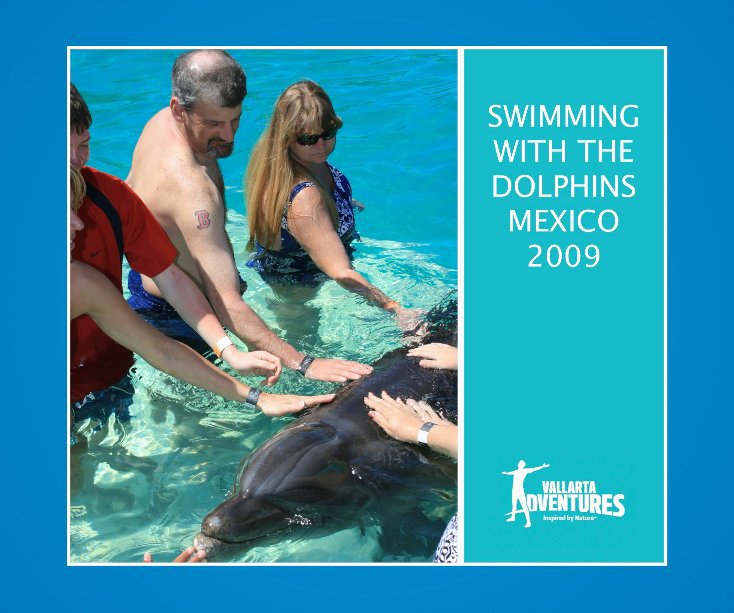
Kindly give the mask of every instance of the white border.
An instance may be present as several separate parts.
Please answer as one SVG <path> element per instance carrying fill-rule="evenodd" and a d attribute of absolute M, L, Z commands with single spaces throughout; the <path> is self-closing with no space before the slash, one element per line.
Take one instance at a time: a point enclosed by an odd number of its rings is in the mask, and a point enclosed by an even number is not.
<path fill-rule="evenodd" d="M 565 567 L 668 566 L 668 301 L 668 227 L 667 223 L 668 195 L 668 50 L 667 46 L 330 46 L 318 47 L 296 46 L 131 46 L 112 45 L 108 46 L 67 46 L 67 101 L 70 93 L 68 85 L 71 81 L 71 52 L 77 50 L 182 50 L 198 48 L 205 49 L 260 50 L 457 50 L 457 111 L 458 115 L 457 154 L 457 212 L 458 234 L 457 241 L 459 314 L 459 341 L 460 345 L 458 404 L 459 410 L 459 464 L 458 479 L 459 557 L 461 561 L 455 565 L 444 565 L 428 563 L 303 563 L 254 562 L 224 563 L 209 562 L 204 566 L 311 567 L 339 567 L 350 566 L 379 568 L 388 567 L 420 567 L 424 568 L 471 567 Z M 664 282 L 663 311 L 664 331 L 663 347 L 664 449 L 664 474 L 663 561 L 646 563 L 534 562 L 523 563 L 511 562 L 464 562 L 463 548 L 464 538 L 464 434 L 463 430 L 464 400 L 463 354 L 464 338 L 464 249 L 463 245 L 464 231 L 464 50 L 593 50 L 662 50 L 664 59 L 664 100 L 663 169 Z M 108 567 L 141 565 L 136 563 L 72 562 L 70 558 L 70 513 L 67 517 L 67 566 L 78 567 L 99 566 Z M 70 509 L 70 447 L 67 441 L 67 513 Z M 70 270 L 67 264 L 67 321 L 70 315 Z M 70 335 L 67 327 L 67 372 L 70 372 Z M 148 566 L 170 566 L 170 563 L 154 562 Z M 71 432 L 71 417 L 67 415 L 67 432 Z M 67 210 L 70 205 L 70 193 L 67 185 Z M 70 380 L 67 379 L 67 398 L 70 398 Z M 67 223 L 67 241 L 70 241 L 70 231 Z M 67 104 L 67 126 L 70 118 Z M 67 143 L 67 165 L 70 163 Z"/>

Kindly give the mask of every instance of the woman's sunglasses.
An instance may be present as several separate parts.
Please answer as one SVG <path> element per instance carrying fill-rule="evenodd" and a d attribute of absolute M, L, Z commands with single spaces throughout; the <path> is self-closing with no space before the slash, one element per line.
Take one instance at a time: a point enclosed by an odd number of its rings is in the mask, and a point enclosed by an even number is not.
<path fill-rule="evenodd" d="M 306 146 L 311 146 L 317 143 L 321 137 L 324 141 L 329 141 L 335 137 L 338 129 L 331 129 L 333 130 L 317 135 L 318 134 L 301 135 L 297 136 L 296 141 L 299 145 Z"/>

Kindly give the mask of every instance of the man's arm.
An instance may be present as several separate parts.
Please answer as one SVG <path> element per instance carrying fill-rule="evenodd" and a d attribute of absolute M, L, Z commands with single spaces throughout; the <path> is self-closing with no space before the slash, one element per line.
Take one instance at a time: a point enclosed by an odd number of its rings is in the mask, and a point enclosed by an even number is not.
<path fill-rule="evenodd" d="M 250 306 L 245 303 L 239 292 L 239 274 L 235 264 L 234 257 L 225 229 L 224 206 L 214 184 L 206 185 L 199 191 L 188 190 L 188 201 L 181 198 L 174 214 L 174 220 L 198 269 L 204 292 L 220 321 L 250 347 L 265 350 L 281 358 L 286 366 L 293 369 L 297 368 L 305 356 L 271 331 Z M 327 359 L 316 359 L 308 369 L 307 376 L 314 379 L 337 382 L 357 379 L 372 372 L 372 367 L 350 361 Z M 192 196 L 197 197 L 194 205 L 190 201 Z M 165 290 L 159 286 L 163 294 Z"/>
<path fill-rule="evenodd" d="M 173 264 L 153 279 L 166 300 L 175 308 L 178 313 L 204 340 L 211 347 L 215 347 L 218 341 L 225 337 L 225 331 L 209 303 L 196 284 L 175 264 Z M 280 376 L 281 370 L 280 359 L 266 351 L 241 352 L 232 344 L 223 349 L 219 356 L 233 368 L 242 374 L 267 373 L 264 383 L 268 385 L 274 384 Z M 259 367 L 258 371 L 252 370 Z"/>
<path fill-rule="evenodd" d="M 229 346 L 217 343 L 226 339 L 225 332 L 200 289 L 174 262 L 176 250 L 163 228 L 139 197 L 126 183 L 109 175 L 101 175 L 104 179 L 105 188 L 113 201 L 117 202 L 117 210 L 120 215 L 125 241 L 125 254 L 132 268 L 157 280 L 159 287 L 186 322 L 195 329 L 212 348 L 218 347 L 217 353 L 240 374 L 265 374 L 264 384 L 271 385 L 276 382 L 282 369 L 280 359 L 266 352 L 243 353 L 228 340 Z"/>

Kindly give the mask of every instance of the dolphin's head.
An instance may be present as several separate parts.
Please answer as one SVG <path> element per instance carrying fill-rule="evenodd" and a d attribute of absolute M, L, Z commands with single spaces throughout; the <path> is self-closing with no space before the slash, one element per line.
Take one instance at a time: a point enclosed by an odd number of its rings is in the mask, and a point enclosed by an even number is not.
<path fill-rule="evenodd" d="M 235 495 L 210 512 L 203 520 L 201 530 L 205 536 L 227 543 L 238 543 L 247 541 L 267 535 L 284 526 L 286 514 L 282 509 L 262 499 L 254 498 L 247 498 Z"/>
<path fill-rule="evenodd" d="M 332 426 L 318 421 L 309 421 L 281 432 L 254 452 L 242 466 L 237 493 L 209 513 L 202 522 L 201 532 L 208 537 L 227 543 L 245 543 L 300 526 L 311 526 L 318 515 L 318 505 L 340 500 L 341 485 L 352 475 L 349 464 L 341 458 L 344 452 L 344 447 Z"/>

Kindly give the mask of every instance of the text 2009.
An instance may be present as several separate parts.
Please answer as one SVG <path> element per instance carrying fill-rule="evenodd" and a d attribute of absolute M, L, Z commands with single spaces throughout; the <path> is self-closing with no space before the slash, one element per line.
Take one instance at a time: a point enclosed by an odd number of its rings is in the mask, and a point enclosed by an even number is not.
<path fill-rule="evenodd" d="M 557 268 L 563 265 L 572 268 L 576 268 L 583 265 L 586 268 L 594 268 L 599 264 L 600 258 L 600 252 L 598 246 L 591 244 L 584 247 L 583 250 L 578 245 L 572 244 L 564 248 L 555 244 L 549 245 L 545 250 L 541 245 L 533 244 L 528 247 L 535 252 L 528 264 L 529 267 L 542 267 L 545 265 L 552 268 Z"/>

